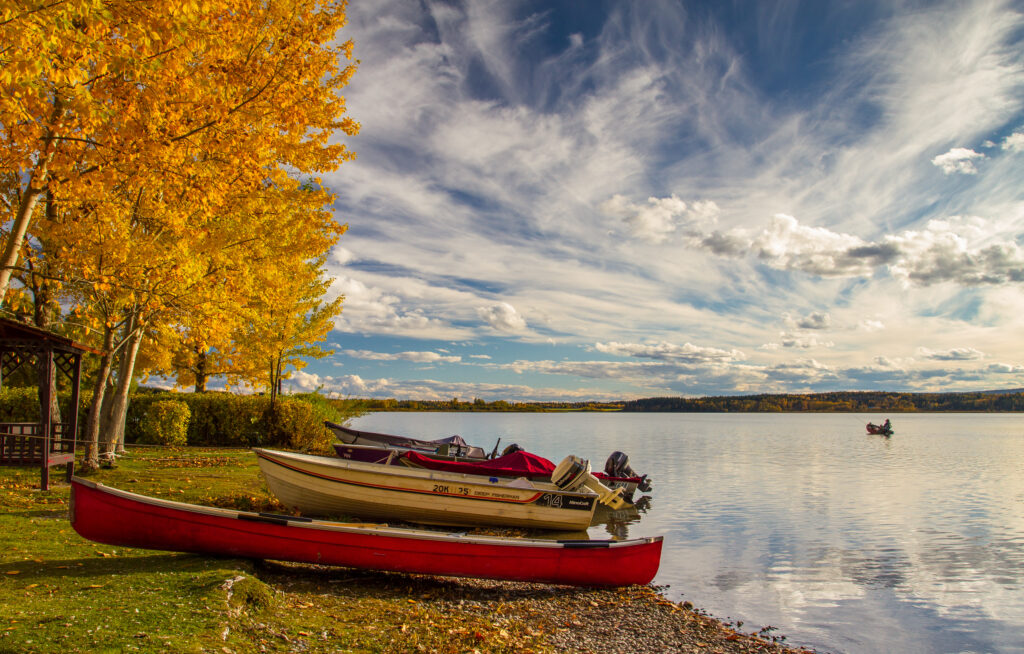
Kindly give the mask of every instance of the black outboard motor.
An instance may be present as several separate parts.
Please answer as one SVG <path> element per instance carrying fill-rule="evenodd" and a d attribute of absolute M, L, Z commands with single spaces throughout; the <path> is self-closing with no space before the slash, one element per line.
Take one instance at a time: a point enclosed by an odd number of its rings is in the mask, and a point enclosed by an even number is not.
<path fill-rule="evenodd" d="M 641 480 L 637 487 L 641 492 L 651 492 L 651 486 L 646 474 L 642 475 L 637 474 L 629 465 L 629 457 L 624 453 L 620 451 L 615 451 L 609 457 L 606 462 L 604 470 L 605 474 L 611 477 L 639 477 Z"/>

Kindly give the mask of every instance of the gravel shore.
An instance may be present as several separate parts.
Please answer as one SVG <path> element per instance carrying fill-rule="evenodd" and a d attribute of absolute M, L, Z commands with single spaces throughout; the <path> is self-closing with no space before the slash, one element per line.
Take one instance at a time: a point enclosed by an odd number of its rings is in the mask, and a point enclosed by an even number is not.
<path fill-rule="evenodd" d="M 648 652 L 740 653 L 767 652 L 782 654 L 805 654 L 811 650 L 787 647 L 767 633 L 763 636 L 742 632 L 704 613 L 687 602 L 673 603 L 651 586 L 635 586 L 622 589 L 582 589 L 478 580 L 457 580 L 452 590 L 466 596 L 452 608 L 496 614 L 531 625 L 549 635 L 548 642 L 560 651 L 605 654 Z"/>
<path fill-rule="evenodd" d="M 384 620 L 401 626 L 399 639 L 377 645 L 387 652 L 411 651 L 412 643 L 418 651 L 507 652 L 614 654 L 657 653 L 744 653 L 811 654 L 813 650 L 785 646 L 784 637 L 769 630 L 754 634 L 716 619 L 687 602 L 671 602 L 653 585 L 610 589 L 597 589 L 472 579 L 460 579 L 372 572 L 350 577 L 336 568 L 265 562 L 256 575 L 265 582 L 298 598 L 307 592 L 321 606 L 328 600 L 323 590 L 330 588 L 329 597 L 350 612 L 369 602 L 384 602 Z M 467 648 L 452 642 L 438 649 L 438 633 L 466 633 L 459 625 L 477 631 L 477 642 Z M 379 623 L 362 628 L 394 633 L 394 628 Z"/>

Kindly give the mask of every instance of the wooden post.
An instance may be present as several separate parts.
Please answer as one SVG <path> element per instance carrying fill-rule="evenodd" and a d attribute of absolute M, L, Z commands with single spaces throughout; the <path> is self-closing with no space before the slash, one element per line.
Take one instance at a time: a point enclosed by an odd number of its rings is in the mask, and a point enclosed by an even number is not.
<path fill-rule="evenodd" d="M 77 447 L 78 420 L 82 358 L 81 353 L 74 353 L 74 362 L 71 397 L 71 404 L 68 411 L 68 427 L 71 439 L 71 446 L 72 460 L 67 464 L 66 471 L 66 477 L 68 482 L 70 482 L 74 472 L 74 457 Z"/>
<path fill-rule="evenodd" d="M 41 383 L 45 384 L 41 394 L 41 409 L 42 413 L 40 425 L 42 433 L 42 446 L 41 457 L 42 461 L 41 482 L 41 489 L 45 491 L 49 489 L 49 465 L 52 443 L 52 433 L 53 427 L 50 409 L 52 399 L 51 395 L 54 365 L 52 349 L 47 348 L 43 354 L 38 356 L 38 360 L 45 368 Z"/>

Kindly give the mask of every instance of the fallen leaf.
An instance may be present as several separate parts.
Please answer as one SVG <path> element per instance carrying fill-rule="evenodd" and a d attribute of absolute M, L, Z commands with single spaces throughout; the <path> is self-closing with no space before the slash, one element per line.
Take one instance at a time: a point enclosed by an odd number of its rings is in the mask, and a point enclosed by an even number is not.
<path fill-rule="evenodd" d="M 16 570 L 6 571 L 7 576 L 8 575 L 13 575 L 20 574 L 20 571 Z"/>

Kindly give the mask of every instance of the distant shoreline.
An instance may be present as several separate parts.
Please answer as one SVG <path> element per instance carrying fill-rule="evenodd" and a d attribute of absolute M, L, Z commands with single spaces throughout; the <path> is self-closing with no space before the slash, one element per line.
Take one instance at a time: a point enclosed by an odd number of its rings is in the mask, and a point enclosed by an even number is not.
<path fill-rule="evenodd" d="M 912 393 L 867 391 L 806 394 L 769 394 L 689 398 L 666 397 L 604 402 L 512 402 L 501 400 L 488 402 L 481 399 L 466 401 L 455 398 L 448 400 L 347 399 L 335 401 L 363 412 L 437 411 L 460 412 L 661 412 L 684 413 L 926 413 L 945 412 L 968 413 L 1007 413 L 1024 412 L 1024 388 L 1015 390 L 945 393 Z"/>

